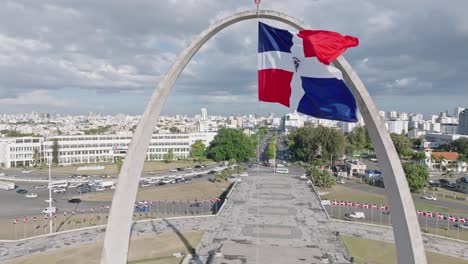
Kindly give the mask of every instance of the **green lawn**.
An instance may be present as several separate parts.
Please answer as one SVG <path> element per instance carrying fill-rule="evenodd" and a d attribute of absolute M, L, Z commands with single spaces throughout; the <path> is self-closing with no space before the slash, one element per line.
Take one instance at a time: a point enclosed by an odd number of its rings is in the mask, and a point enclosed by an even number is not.
<path fill-rule="evenodd" d="M 394 244 L 381 241 L 372 240 L 349 236 L 341 236 L 342 239 L 350 255 L 354 257 L 356 263 L 390 264 L 397 263 L 396 254 L 396 250 Z M 468 260 L 453 257 L 427 251 L 426 252 L 428 263 L 439 264 L 443 263 L 446 264 L 468 264 Z"/>
<path fill-rule="evenodd" d="M 338 200 L 358 202 L 363 202 L 381 204 L 389 204 L 385 196 L 380 194 L 359 190 L 347 187 L 344 185 L 337 185 L 328 193 L 322 196 L 322 198 L 333 200 Z M 455 214 L 468 214 L 468 205 L 467 209 L 455 208 L 450 208 L 428 204 L 421 201 L 415 200 L 415 206 L 417 210 L 426 211 L 445 213 L 449 212 Z M 457 200 L 452 202 L 458 202 Z"/>

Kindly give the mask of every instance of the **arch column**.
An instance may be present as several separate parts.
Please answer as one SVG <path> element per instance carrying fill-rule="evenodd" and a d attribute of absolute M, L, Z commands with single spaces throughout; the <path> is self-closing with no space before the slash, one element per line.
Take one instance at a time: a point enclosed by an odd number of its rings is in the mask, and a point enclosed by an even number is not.
<path fill-rule="evenodd" d="M 113 197 L 101 258 L 101 264 L 125 264 L 127 261 L 134 205 L 138 188 L 139 179 L 142 172 L 147 149 L 149 145 L 153 131 L 162 109 L 173 86 L 187 64 L 204 43 L 224 28 L 240 21 L 259 18 L 277 20 L 300 30 L 307 28 L 303 22 L 279 12 L 263 10 L 258 13 L 254 11 L 248 11 L 235 14 L 219 21 L 201 33 L 185 48 L 180 52 L 175 61 L 161 80 L 146 106 L 145 110 L 135 131 L 127 152 L 119 177 L 119 181 Z M 392 222 L 399 263 L 426 263 L 426 259 L 418 221 L 414 205 L 400 161 L 383 121 L 378 114 L 378 110 L 364 85 L 345 58 L 341 56 L 333 62 L 342 72 L 344 78 L 356 99 L 357 103 L 374 145 L 384 177 L 385 188 L 392 212 Z"/>

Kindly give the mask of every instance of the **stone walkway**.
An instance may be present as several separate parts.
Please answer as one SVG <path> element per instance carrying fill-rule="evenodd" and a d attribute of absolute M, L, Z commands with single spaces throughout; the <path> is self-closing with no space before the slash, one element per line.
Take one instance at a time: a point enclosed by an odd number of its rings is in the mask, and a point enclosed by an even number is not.
<path fill-rule="evenodd" d="M 199 260 L 204 263 L 208 262 L 212 251 L 220 248 L 222 256 L 214 257 L 213 263 L 223 264 L 238 263 L 321 263 L 320 257 L 326 253 L 330 256 L 330 263 L 349 263 L 347 259 L 347 252 L 341 241 L 330 228 L 330 224 L 317 198 L 310 188 L 302 180 L 286 175 L 270 175 L 263 173 L 258 177 L 251 173 L 249 177 L 243 177 L 241 181 L 233 191 L 220 216 L 213 220 L 213 224 L 209 226 L 198 248 Z"/>

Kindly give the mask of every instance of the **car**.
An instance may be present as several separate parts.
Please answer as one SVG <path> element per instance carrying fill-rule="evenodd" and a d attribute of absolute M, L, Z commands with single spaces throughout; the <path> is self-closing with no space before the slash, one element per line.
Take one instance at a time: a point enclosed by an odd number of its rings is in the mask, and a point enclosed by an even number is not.
<path fill-rule="evenodd" d="M 322 200 L 321 203 L 323 206 L 330 205 L 331 205 L 331 204 L 330 200 Z"/>
<path fill-rule="evenodd" d="M 197 169 L 204 168 L 200 165 L 197 165 L 193 168 Z"/>
<path fill-rule="evenodd" d="M 28 174 L 32 172 L 32 170 L 27 171 L 29 170 L 25 170 L 21 172 L 24 174 Z"/>
<path fill-rule="evenodd" d="M 184 168 L 177 168 L 177 171 L 184 171 Z"/>
<path fill-rule="evenodd" d="M 42 214 L 52 214 L 57 212 L 59 210 L 55 207 L 49 207 L 45 208 L 42 212 Z"/>
<path fill-rule="evenodd" d="M 111 190 L 115 190 L 116 188 L 116 186 L 114 185 L 110 187 Z"/>
<path fill-rule="evenodd" d="M 82 200 L 78 198 L 71 198 L 73 199 L 69 199 L 68 202 L 69 203 L 81 203 Z"/>
<path fill-rule="evenodd" d="M 99 186 L 95 188 L 95 191 L 105 191 L 105 187 L 104 187 Z"/>
<path fill-rule="evenodd" d="M 176 178 L 175 181 L 175 183 L 181 183 L 185 181 L 185 179 L 183 178 Z"/>
<path fill-rule="evenodd" d="M 171 169 L 168 171 L 173 172 L 177 172 L 179 170 L 177 169 Z"/>
<path fill-rule="evenodd" d="M 431 200 L 435 201 L 438 199 L 434 196 L 430 195 L 426 195 L 426 196 L 421 197 L 426 200 Z"/>
<path fill-rule="evenodd" d="M 463 229 L 468 229 L 468 223 L 459 223 L 457 224 L 458 228 Z"/>
<path fill-rule="evenodd" d="M 196 203 L 190 204 L 190 207 L 201 207 L 202 205 L 202 203 L 198 202 Z"/>
<path fill-rule="evenodd" d="M 366 218 L 364 212 L 352 212 L 346 215 L 348 218 L 359 219 L 364 219 Z"/>
<path fill-rule="evenodd" d="M 45 201 L 45 202 L 49 203 L 50 199 L 47 199 L 43 201 Z M 56 201 L 53 197 L 52 199 L 52 203 L 56 202 Z"/>
<path fill-rule="evenodd" d="M 145 183 L 141 184 L 141 187 L 148 187 L 152 185 L 148 182 L 143 182 Z"/>
<path fill-rule="evenodd" d="M 34 189 L 42 189 L 47 188 L 47 185 L 43 184 L 42 185 L 38 185 L 34 186 Z"/>
<path fill-rule="evenodd" d="M 55 193 L 61 193 L 62 194 L 66 192 L 66 189 L 64 188 L 56 188 L 58 189 L 53 189 L 52 192 Z"/>
<path fill-rule="evenodd" d="M 337 179 L 336 182 L 340 184 L 345 184 L 345 180 L 343 179 Z"/>
<path fill-rule="evenodd" d="M 198 174 L 194 176 L 192 177 L 194 178 L 202 178 L 203 176 L 203 174 Z"/>
<path fill-rule="evenodd" d="M 217 172 L 215 170 L 211 170 L 207 173 L 209 174 L 213 174 Z"/>
<path fill-rule="evenodd" d="M 379 161 L 375 158 L 371 158 L 370 161 L 376 162 Z"/>
<path fill-rule="evenodd" d="M 38 194 L 34 193 L 28 193 L 30 194 L 26 194 L 25 197 L 30 198 L 37 198 L 38 196 Z"/>
<path fill-rule="evenodd" d="M 165 184 L 173 183 L 172 182 L 172 180 L 168 178 L 165 178 L 160 181 L 161 182 Z"/>
<path fill-rule="evenodd" d="M 193 180 L 190 178 L 186 179 L 183 181 L 183 182 L 187 184 L 190 183 L 192 183 Z"/>
<path fill-rule="evenodd" d="M 82 193 L 86 193 L 91 192 L 91 189 L 88 187 L 79 187 L 77 190 L 77 192 L 81 194 Z"/>
<path fill-rule="evenodd" d="M 24 189 L 20 189 L 16 190 L 16 193 L 21 194 L 29 193 L 28 192 L 28 191 Z"/>

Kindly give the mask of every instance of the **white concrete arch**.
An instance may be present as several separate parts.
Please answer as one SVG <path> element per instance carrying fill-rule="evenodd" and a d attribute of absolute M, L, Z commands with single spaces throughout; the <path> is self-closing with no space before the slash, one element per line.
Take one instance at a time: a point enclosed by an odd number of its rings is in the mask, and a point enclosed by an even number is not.
<path fill-rule="evenodd" d="M 304 23 L 294 18 L 279 12 L 263 10 L 258 13 L 254 11 L 248 11 L 234 14 L 217 22 L 201 33 L 185 48 L 181 51 L 176 60 L 161 80 L 149 101 L 134 134 L 119 176 L 119 182 L 113 197 L 101 259 L 101 264 L 125 264 L 127 260 L 132 219 L 139 179 L 142 171 L 146 153 L 154 127 L 167 98 L 173 86 L 183 70 L 194 55 L 209 39 L 223 29 L 237 22 L 257 18 L 270 19 L 283 22 L 299 30 L 307 28 Z M 386 192 L 392 212 L 392 221 L 398 256 L 398 263 L 426 263 L 426 259 L 419 225 L 413 202 L 400 161 L 383 121 L 379 115 L 377 108 L 364 85 L 345 58 L 341 56 L 334 62 L 335 66 L 341 70 L 344 78 L 356 99 L 357 103 L 374 145 L 384 177 Z"/>

